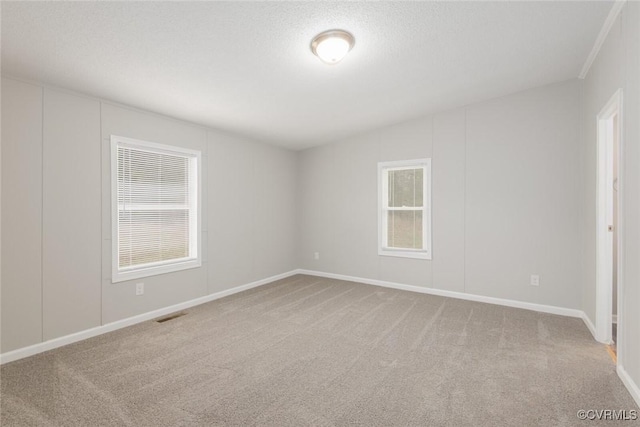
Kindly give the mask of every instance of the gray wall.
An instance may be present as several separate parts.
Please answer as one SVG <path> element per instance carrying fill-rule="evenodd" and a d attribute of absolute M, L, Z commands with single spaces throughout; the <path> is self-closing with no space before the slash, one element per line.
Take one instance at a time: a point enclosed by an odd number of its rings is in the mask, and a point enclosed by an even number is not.
<path fill-rule="evenodd" d="M 400 283 L 577 309 L 581 307 L 581 259 L 583 195 L 580 130 L 580 82 L 575 80 L 528 91 L 382 129 L 332 144 L 303 151 L 299 155 L 297 192 L 300 205 L 298 228 L 299 265 L 306 269 Z M 431 157 L 433 172 L 433 261 L 377 256 L 377 162 Z M 530 274 L 540 274 L 540 287 L 529 286 Z M 320 260 L 314 260 L 313 252 L 320 252 Z"/>
<path fill-rule="evenodd" d="M 623 274 L 619 279 L 624 287 L 623 306 L 622 344 L 618 349 L 618 360 L 636 384 L 640 384 L 640 311 L 637 306 L 640 301 L 640 264 L 636 261 L 640 256 L 640 171 L 638 167 L 640 163 L 640 2 L 627 2 L 611 30 L 584 82 L 583 104 L 584 124 L 583 128 L 584 152 L 584 190 L 586 194 L 584 209 L 586 213 L 584 228 L 585 250 L 585 260 L 583 296 L 583 310 L 595 325 L 596 290 L 595 279 L 596 244 L 595 239 L 596 217 L 595 213 L 596 197 L 596 179 L 597 115 L 618 88 L 623 88 L 623 116 L 621 177 L 623 205 L 621 205 L 622 225 L 619 236 L 623 245 Z"/>
<path fill-rule="evenodd" d="M 7 348 L 19 348 L 42 341 L 43 336 L 42 323 L 42 126 L 43 89 L 39 87 L 3 79 L 2 84 L 2 219 L 2 305 L 1 310 L 2 342 L 7 344 Z"/>
<path fill-rule="evenodd" d="M 293 228 L 295 217 L 295 153 L 209 129 L 76 94 L 2 78 L 2 230 L 2 331 L 1 351 L 5 352 L 66 335 L 289 271 L 296 267 Z M 204 260 L 202 267 L 115 284 L 111 283 L 110 165 L 109 138 L 111 134 L 200 149 L 203 154 L 203 197 L 202 244 Z M 145 295 L 135 296 L 135 282 L 145 282 Z"/>
<path fill-rule="evenodd" d="M 43 339 L 48 340 L 100 325 L 100 272 L 101 264 L 100 233 L 101 207 L 100 188 L 101 183 L 100 164 L 100 103 L 95 100 L 44 89 L 42 165 L 43 229 L 42 239 Z"/>

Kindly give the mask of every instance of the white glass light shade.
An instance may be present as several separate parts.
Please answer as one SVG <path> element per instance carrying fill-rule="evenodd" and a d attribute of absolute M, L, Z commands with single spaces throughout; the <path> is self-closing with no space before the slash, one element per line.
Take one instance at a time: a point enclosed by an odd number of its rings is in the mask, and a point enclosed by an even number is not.
<path fill-rule="evenodd" d="M 329 30 L 331 31 L 326 31 L 316 36 L 311 43 L 311 49 L 315 55 L 319 57 L 324 62 L 328 64 L 335 64 L 342 60 L 351 49 L 355 42 L 354 37 L 348 32 L 341 30 Z"/>

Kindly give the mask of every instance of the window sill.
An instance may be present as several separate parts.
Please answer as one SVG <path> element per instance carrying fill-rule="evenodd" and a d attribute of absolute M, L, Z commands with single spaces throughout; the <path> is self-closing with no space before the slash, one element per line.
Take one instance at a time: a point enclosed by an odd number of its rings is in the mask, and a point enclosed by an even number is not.
<path fill-rule="evenodd" d="M 382 256 L 386 256 L 407 258 L 418 259 L 431 260 L 432 258 L 431 253 L 427 251 L 417 251 L 395 250 L 391 250 L 379 249 L 378 255 Z"/>
<path fill-rule="evenodd" d="M 201 259 L 193 259 L 177 263 L 150 267 L 120 272 L 114 271 L 112 274 L 112 283 L 116 283 L 153 276 L 195 268 L 201 267 L 202 264 Z"/>

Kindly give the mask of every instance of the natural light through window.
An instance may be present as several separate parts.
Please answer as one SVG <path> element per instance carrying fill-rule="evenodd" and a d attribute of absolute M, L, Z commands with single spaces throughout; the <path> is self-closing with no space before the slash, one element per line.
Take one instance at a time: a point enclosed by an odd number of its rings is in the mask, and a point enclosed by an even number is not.
<path fill-rule="evenodd" d="M 379 163 L 379 254 L 383 255 L 431 259 L 430 236 L 430 159 L 420 159 L 416 160 Z"/>
<path fill-rule="evenodd" d="M 200 266 L 199 233 L 199 182 L 200 152 L 177 147 L 113 136 L 112 140 L 113 242 L 113 281 L 116 282 Z"/>

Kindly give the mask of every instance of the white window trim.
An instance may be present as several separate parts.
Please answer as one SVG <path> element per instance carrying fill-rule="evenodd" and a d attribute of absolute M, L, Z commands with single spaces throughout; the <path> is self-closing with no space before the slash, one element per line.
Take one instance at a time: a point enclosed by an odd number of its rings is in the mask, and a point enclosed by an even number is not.
<path fill-rule="evenodd" d="M 202 263 L 201 203 L 201 151 L 144 141 L 115 135 L 111 135 L 111 201 L 112 213 L 111 217 L 112 239 L 112 283 L 116 283 L 146 277 L 200 267 Z M 119 146 L 131 147 L 138 149 L 150 148 L 155 152 L 165 152 L 169 154 L 189 155 L 195 159 L 196 167 L 191 169 L 192 178 L 196 184 L 190 188 L 191 194 L 190 200 L 193 205 L 190 210 L 196 211 L 196 218 L 191 220 L 190 254 L 195 255 L 188 258 L 165 261 L 147 265 L 143 268 L 135 267 L 119 269 L 118 264 L 119 255 L 118 250 L 119 243 L 118 228 L 118 206 L 117 193 L 118 175 L 117 150 Z"/>
<path fill-rule="evenodd" d="M 431 229 L 431 158 L 418 159 L 401 161 L 381 162 L 378 163 L 378 254 L 382 256 L 389 256 L 432 260 Z M 394 210 L 423 210 L 423 239 L 424 249 L 420 250 L 414 249 L 400 249 L 387 247 L 387 207 L 385 201 L 388 189 L 388 179 L 384 179 L 388 170 L 414 169 L 420 167 L 424 169 L 423 192 L 424 208 L 395 208 Z"/>

